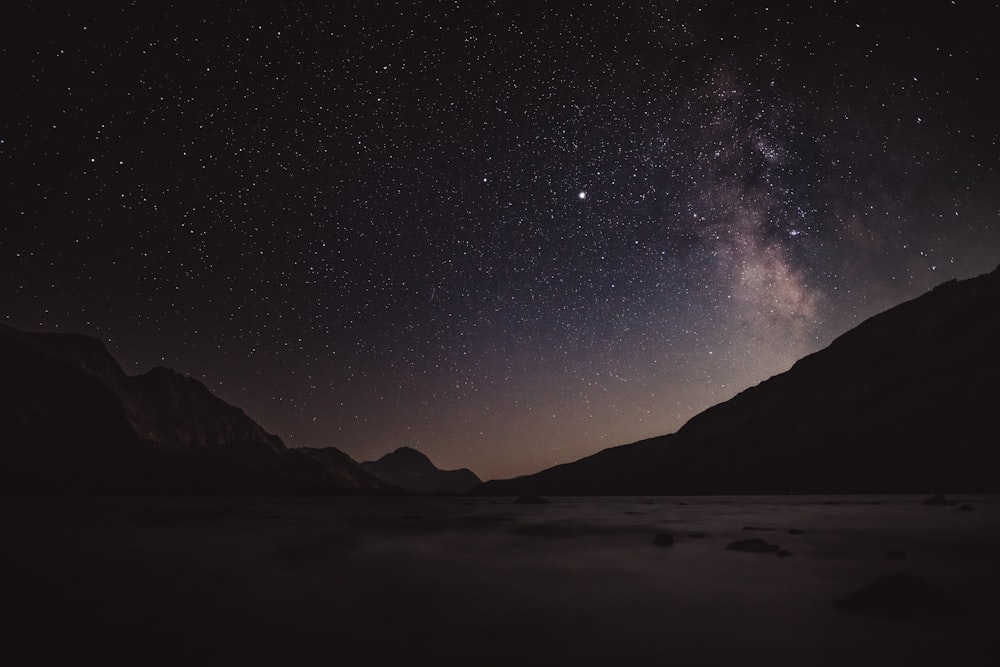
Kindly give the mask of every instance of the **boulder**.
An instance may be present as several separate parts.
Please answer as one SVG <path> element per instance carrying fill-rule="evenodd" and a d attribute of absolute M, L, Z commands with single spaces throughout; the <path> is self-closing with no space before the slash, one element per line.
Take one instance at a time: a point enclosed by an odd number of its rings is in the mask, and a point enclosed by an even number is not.
<path fill-rule="evenodd" d="M 835 603 L 835 607 L 841 610 L 851 612 L 901 617 L 917 617 L 940 616 L 954 613 L 960 610 L 959 605 L 934 586 L 922 579 L 912 574 L 897 572 L 881 576 L 847 597 Z"/>
<path fill-rule="evenodd" d="M 753 539 L 739 540 L 729 544 L 726 548 L 727 550 L 751 553 L 773 553 L 779 551 L 780 547 L 760 539 L 755 538 Z"/>
<path fill-rule="evenodd" d="M 666 532 L 663 532 L 658 534 L 653 538 L 652 543 L 658 546 L 672 546 L 675 542 L 674 538 L 671 534 Z"/>
<path fill-rule="evenodd" d="M 549 501 L 539 496 L 529 495 L 524 496 L 518 496 L 513 503 L 518 504 L 549 504 Z"/>

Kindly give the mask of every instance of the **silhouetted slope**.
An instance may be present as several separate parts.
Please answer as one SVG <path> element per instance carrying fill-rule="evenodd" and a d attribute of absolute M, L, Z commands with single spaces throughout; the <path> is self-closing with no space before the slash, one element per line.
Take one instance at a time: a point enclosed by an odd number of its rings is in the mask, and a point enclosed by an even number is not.
<path fill-rule="evenodd" d="M 132 422 L 140 436 L 172 449 L 185 449 L 237 442 L 257 443 L 276 452 L 282 452 L 286 449 L 280 438 L 267 432 L 241 410 L 216 397 L 199 381 L 166 368 L 157 367 L 132 379 L 133 392 L 123 398 L 130 410 Z"/>
<path fill-rule="evenodd" d="M 467 493 L 482 482 L 479 477 L 466 468 L 448 471 L 438 469 L 427 456 L 415 449 L 408 447 L 401 447 L 375 461 L 362 462 L 362 467 L 383 481 L 405 490 L 424 493 Z"/>
<path fill-rule="evenodd" d="M 280 438 L 265 431 L 241 410 L 216 397 L 199 381 L 160 366 L 138 376 L 129 377 L 99 340 L 79 334 L 31 333 L 4 328 L 6 332 L 34 346 L 47 355 L 65 362 L 97 378 L 121 400 L 129 420 L 139 437 L 149 441 L 157 448 L 172 451 L 239 442 L 260 443 L 279 453 L 285 449 Z"/>
<path fill-rule="evenodd" d="M 393 492 L 398 491 L 374 477 L 341 452 L 305 456 L 289 453 L 279 438 L 268 433 L 242 411 L 213 395 L 201 382 L 161 367 L 135 377 L 128 377 L 100 341 L 83 335 L 27 333 L 0 325 L 0 401 L 0 441 L 6 452 L 0 472 L 1 493 L 298 493 Z"/>
<path fill-rule="evenodd" d="M 4 449 L 0 466 L 0 491 L 8 493 L 77 493 L 104 489 L 118 477 L 121 468 L 134 469 L 139 467 L 140 444 L 126 417 L 123 407 L 114 394 L 95 377 L 59 360 L 44 355 L 38 349 L 10 334 L 5 327 L 0 332 L 0 445 Z"/>
<path fill-rule="evenodd" d="M 334 447 L 314 448 L 306 447 L 288 449 L 287 455 L 293 459 L 299 459 L 309 466 L 318 483 L 331 483 L 344 488 L 355 488 L 376 491 L 398 492 L 400 489 L 389 483 L 385 482 L 365 469 L 345 453 Z"/>
<path fill-rule="evenodd" d="M 500 494 L 634 494 L 800 492 L 896 492 L 938 489 L 1000 491 L 1000 422 L 993 413 L 1000 402 L 1000 269 L 970 280 L 948 282 L 926 294 L 873 317 L 836 339 L 830 346 L 797 362 L 791 369 L 693 417 L 677 433 L 603 451 L 579 461 L 551 468 L 531 476 L 485 483 L 478 492 Z"/>

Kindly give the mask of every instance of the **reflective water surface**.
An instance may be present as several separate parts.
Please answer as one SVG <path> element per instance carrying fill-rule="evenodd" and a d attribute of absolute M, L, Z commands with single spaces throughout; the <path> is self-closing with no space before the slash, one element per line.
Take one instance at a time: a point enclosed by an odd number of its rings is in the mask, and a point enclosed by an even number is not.
<path fill-rule="evenodd" d="M 7 541 L 4 587 L 15 620 L 6 624 L 6 649 L 25 665 L 91 655 L 113 662 L 209 663 L 339 660 L 344 664 L 641 664 L 730 665 L 737 661 L 774 665 L 996 664 L 1000 615 L 1000 497 L 958 495 L 949 506 L 925 506 L 917 496 L 552 498 L 550 504 L 516 505 L 511 498 L 381 498 L 9 499 L 3 516 Z M 848 613 L 833 604 L 884 574 L 912 573 L 955 603 L 955 613 L 926 611 L 918 599 L 887 612 Z M 781 548 L 782 555 L 728 550 L 732 542 L 755 538 Z M 661 532 L 674 537 L 670 547 L 653 544 Z"/>

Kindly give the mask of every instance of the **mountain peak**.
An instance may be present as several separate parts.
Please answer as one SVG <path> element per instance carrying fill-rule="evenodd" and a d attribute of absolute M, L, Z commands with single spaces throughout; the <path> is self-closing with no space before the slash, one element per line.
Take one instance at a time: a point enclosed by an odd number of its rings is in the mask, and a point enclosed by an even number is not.
<path fill-rule="evenodd" d="M 427 493 L 445 492 L 450 493 L 466 493 L 482 481 L 473 473 L 466 468 L 448 471 L 437 468 L 427 455 L 412 447 L 402 446 L 374 461 L 363 462 L 360 466 L 385 482 L 406 490 Z"/>
<path fill-rule="evenodd" d="M 413 447 L 405 446 L 400 446 L 392 452 L 385 455 L 377 460 L 382 461 L 395 459 L 423 463 L 428 465 L 434 467 L 432 462 L 428 456 Z"/>

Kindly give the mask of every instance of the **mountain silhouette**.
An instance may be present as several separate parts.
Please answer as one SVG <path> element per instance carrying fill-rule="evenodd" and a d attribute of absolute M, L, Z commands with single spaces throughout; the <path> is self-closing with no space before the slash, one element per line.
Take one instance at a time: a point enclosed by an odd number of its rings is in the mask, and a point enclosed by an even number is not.
<path fill-rule="evenodd" d="M 163 367 L 156 367 L 146 373 L 133 377 L 128 376 L 99 340 L 85 335 L 22 332 L 6 327 L 4 332 L 29 343 L 48 356 L 66 363 L 97 378 L 121 400 L 127 416 L 137 435 L 158 449 L 173 451 L 238 442 L 261 443 L 277 452 L 285 449 L 279 437 L 267 433 L 241 410 L 217 398 L 199 381 Z"/>
<path fill-rule="evenodd" d="M 790 369 L 696 415 L 675 433 L 601 451 L 589 457 L 523 477 L 488 482 L 477 489 L 478 494 L 635 495 L 651 494 L 924 492 L 929 490 L 1000 491 L 1000 423 L 994 411 L 1000 402 L 1000 268 L 988 274 L 962 281 L 950 281 L 921 296 L 868 319 L 821 350 L 800 360 Z"/>
<path fill-rule="evenodd" d="M 361 466 L 366 470 L 385 482 L 405 490 L 423 493 L 467 493 L 482 482 L 474 472 L 465 468 L 447 471 L 438 469 L 426 455 L 411 447 L 401 447 L 375 461 L 362 462 Z"/>
<path fill-rule="evenodd" d="M 0 436 L 8 458 L 0 473 L 3 493 L 319 493 L 398 491 L 368 473 L 345 454 L 331 447 L 307 452 L 287 449 L 279 437 L 267 432 L 241 410 L 216 397 L 201 382 L 160 366 L 138 376 L 128 376 L 99 340 L 79 334 L 29 333 L 0 325 Z"/>

